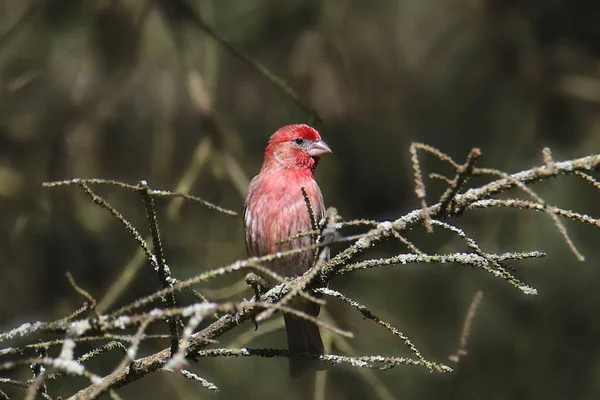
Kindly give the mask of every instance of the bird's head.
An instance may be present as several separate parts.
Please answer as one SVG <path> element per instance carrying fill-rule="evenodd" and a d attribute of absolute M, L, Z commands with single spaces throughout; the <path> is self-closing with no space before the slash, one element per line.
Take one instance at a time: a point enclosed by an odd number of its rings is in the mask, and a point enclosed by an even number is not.
<path fill-rule="evenodd" d="M 318 163 L 319 157 L 332 152 L 330 148 L 321 138 L 318 132 L 313 128 L 304 124 L 294 124 L 285 126 L 277 130 L 271 137 L 266 148 L 263 169 L 307 169 L 313 171 Z"/>

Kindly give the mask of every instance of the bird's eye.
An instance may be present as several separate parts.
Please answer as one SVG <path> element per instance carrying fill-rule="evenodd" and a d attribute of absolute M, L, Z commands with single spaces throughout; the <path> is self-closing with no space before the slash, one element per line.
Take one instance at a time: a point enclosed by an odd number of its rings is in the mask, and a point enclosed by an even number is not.
<path fill-rule="evenodd" d="M 299 137 L 297 138 L 295 138 L 294 141 L 297 145 L 302 145 L 304 143 L 304 139 L 303 139 Z"/>

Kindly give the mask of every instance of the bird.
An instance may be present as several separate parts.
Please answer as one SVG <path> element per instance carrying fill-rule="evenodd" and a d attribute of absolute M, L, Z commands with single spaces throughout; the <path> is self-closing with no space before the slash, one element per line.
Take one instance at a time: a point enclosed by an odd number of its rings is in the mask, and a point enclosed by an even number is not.
<path fill-rule="evenodd" d="M 322 193 L 313 175 L 321 157 L 332 152 L 330 148 L 322 139 L 318 131 L 305 124 L 293 124 L 281 127 L 269 138 L 264 154 L 263 162 L 259 173 L 251 180 L 245 199 L 243 218 L 246 248 L 249 256 L 260 256 L 294 249 L 305 248 L 307 249 L 263 264 L 281 277 L 293 277 L 301 275 L 312 267 L 317 250 L 309 247 L 315 243 L 314 236 L 305 236 L 285 241 L 301 231 L 311 231 L 312 221 L 302 189 L 304 187 L 317 222 L 323 218 L 326 212 Z M 314 322 L 285 312 L 284 318 L 290 355 L 289 360 L 290 375 L 295 378 L 300 376 L 312 369 L 321 369 L 317 360 L 302 357 L 301 354 L 323 355 L 325 351 L 318 327 Z M 320 309 L 319 304 L 303 299 L 294 299 L 291 303 L 292 307 L 314 317 L 318 316 Z"/>

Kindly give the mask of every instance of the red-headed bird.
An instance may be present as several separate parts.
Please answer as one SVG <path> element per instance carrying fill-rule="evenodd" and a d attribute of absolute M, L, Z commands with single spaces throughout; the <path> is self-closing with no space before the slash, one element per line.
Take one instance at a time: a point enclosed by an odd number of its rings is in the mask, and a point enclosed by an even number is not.
<path fill-rule="evenodd" d="M 330 148 L 321 138 L 318 132 L 310 126 L 301 124 L 283 126 L 271 136 L 264 154 L 264 160 L 259 174 L 252 179 L 245 199 L 244 216 L 244 226 L 247 252 L 251 256 L 260 256 L 282 251 L 312 246 L 314 238 L 306 236 L 289 241 L 280 242 L 302 231 L 311 231 L 311 219 L 301 188 L 305 187 L 317 222 L 323 218 L 326 212 L 322 195 L 313 175 L 320 157 L 331 152 Z M 302 353 L 314 355 L 324 355 L 324 348 L 317 325 L 310 321 L 290 314 L 284 314 L 290 357 L 290 373 L 292 377 L 297 377 L 311 368 L 317 367 L 317 363 L 297 355 Z M 311 268 L 315 255 L 315 250 L 308 249 L 264 264 L 280 276 L 289 277 L 299 276 Z M 294 307 L 314 317 L 319 314 L 319 305 L 308 301 L 293 301 Z"/>

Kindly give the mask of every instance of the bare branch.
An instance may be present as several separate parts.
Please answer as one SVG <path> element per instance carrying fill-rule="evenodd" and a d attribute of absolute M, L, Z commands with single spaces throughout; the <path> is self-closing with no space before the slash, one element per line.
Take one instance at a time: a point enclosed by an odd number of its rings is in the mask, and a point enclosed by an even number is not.
<path fill-rule="evenodd" d="M 484 251 L 474 238 L 468 235 L 460 228 L 442 219 L 480 208 L 513 208 L 546 212 L 556 220 L 559 216 L 600 228 L 600 219 L 546 204 L 528 185 L 562 175 L 576 175 L 599 187 L 590 173 L 600 170 L 600 154 L 557 163 L 548 151 L 544 150 L 544 165 L 510 175 L 497 171 L 473 166 L 479 154 L 475 148 L 462 166 L 446 155 L 426 145 L 414 144 L 411 148 L 418 197 L 422 200 L 422 207 L 391 221 L 359 220 L 340 222 L 335 209 L 329 209 L 327 221 L 319 233 L 314 216 L 312 230 L 297 235 L 321 235 L 314 245 L 279 253 L 237 261 L 226 266 L 205 272 L 184 281 L 178 281 L 168 273 L 152 199 L 158 192 L 143 184 L 135 186 L 103 180 L 78 180 L 55 182 L 46 185 L 79 184 L 95 203 L 106 209 L 123 223 L 156 269 L 163 272 L 163 288 L 108 314 L 80 319 L 87 306 L 58 321 L 29 323 L 0 334 L 0 342 L 42 333 L 66 334 L 65 338 L 0 350 L 0 354 L 17 358 L 0 365 L 0 371 L 34 364 L 57 370 L 53 375 L 40 372 L 22 388 L 31 387 L 30 394 L 45 381 L 66 374 L 86 376 L 92 384 L 76 393 L 73 398 L 95 398 L 108 391 L 114 399 L 118 395 L 113 390 L 161 369 L 176 371 L 212 390 L 217 387 L 183 368 L 190 362 L 195 362 L 204 357 L 232 357 L 236 356 L 289 357 L 289 351 L 274 349 L 206 349 L 225 333 L 234 329 L 244 322 L 267 317 L 278 311 L 289 313 L 305 318 L 338 335 L 349 336 L 353 334 L 287 306 L 289 300 L 297 296 L 324 304 L 310 292 L 331 295 L 350 305 L 403 340 L 415 355 L 415 359 L 384 356 L 362 356 L 324 355 L 318 360 L 332 364 L 345 363 L 356 367 L 385 370 L 402 364 L 426 367 L 435 372 L 449 372 L 449 367 L 425 359 L 403 333 L 376 316 L 363 305 L 338 292 L 322 288 L 337 276 L 365 269 L 397 264 L 420 263 L 460 264 L 478 268 L 504 280 L 528 294 L 536 294 L 537 290 L 512 275 L 508 262 L 545 257 L 544 253 L 537 251 L 490 254 Z M 256 300 L 216 304 L 203 301 L 184 307 L 176 307 L 174 302 L 144 313 L 145 306 L 182 290 L 192 290 L 193 285 L 241 270 L 255 271 L 274 278 L 277 286 L 260 295 Z M 130 190 L 143 191 L 156 257 L 134 227 L 105 200 L 91 191 L 87 183 L 111 183 Z M 450 186 L 437 204 L 429 206 L 425 203 L 425 189 L 416 150 L 425 151 L 450 164 L 457 172 Z M 427 255 L 405 236 L 412 228 L 423 225 L 438 226 L 461 237 L 471 252 Z M 313 248 L 319 255 L 315 265 L 301 277 L 285 280 L 261 264 Z M 85 369 L 84 362 L 106 351 L 126 348 L 122 343 L 129 343 L 120 364 L 101 379 Z M 408 247 L 410 253 L 375 259 L 355 260 L 378 244 L 392 238 Z M 148 335 L 145 330 L 153 322 L 180 318 L 187 320 L 183 335 Z M 175 352 L 172 346 L 154 354 L 138 357 L 140 343 L 150 339 L 168 339 L 179 346 Z M 498 178 L 480 187 L 461 192 L 466 181 L 470 175 L 492 174 Z M 464 354 L 474 313 L 481 298 L 476 296 L 464 324 L 459 353 Z M 498 199 L 493 197 L 516 188 L 523 190 L 534 200 Z M 73 353 L 75 346 L 86 341 L 100 341 L 99 346 L 74 360 Z M 48 349 L 61 345 L 60 355 L 56 358 L 31 356 L 36 349 Z M 358 235 L 342 237 L 337 232 L 347 226 L 369 227 Z M 343 243 L 352 242 L 329 261 L 327 257 L 330 243 Z M 226 314 L 197 332 L 200 322 L 218 312 Z M 72 285 L 90 304 L 94 299 L 71 279 Z M 560 222 L 555 224 L 567 240 L 566 231 L 562 232 Z"/>
<path fill-rule="evenodd" d="M 140 181 L 138 193 L 139 192 L 144 202 L 155 254 L 153 254 L 153 265 L 156 266 L 156 270 L 161 284 L 163 288 L 171 288 L 176 281 L 171 276 L 170 268 L 167 265 L 159 230 L 158 223 L 154 201 L 146 181 Z M 179 334 L 178 329 L 179 318 L 167 319 L 169 327 L 169 332 L 172 337 L 171 344 L 171 353 L 174 354 L 178 352 L 178 343 L 176 338 Z M 177 307 L 175 295 L 172 291 L 163 299 L 167 308 L 173 308 Z"/>
<path fill-rule="evenodd" d="M 435 363 L 426 360 L 414 345 L 408 338 L 408 337 L 396 328 L 392 326 L 375 315 L 365 306 L 356 301 L 353 300 L 336 291 L 326 288 L 321 288 L 316 290 L 326 295 L 333 297 L 342 301 L 357 309 L 364 317 L 373 321 L 384 327 L 396 336 L 400 338 L 415 355 L 420 362 L 432 372 L 436 366 L 441 367 Z"/>
<path fill-rule="evenodd" d="M 449 360 L 453 362 L 458 363 L 462 357 L 468 354 L 468 342 L 471 335 L 473 321 L 477 313 L 479 307 L 481 303 L 483 297 L 483 293 L 480 289 L 474 296 L 469 307 L 462 329 L 458 348 L 455 354 L 448 356 Z"/>

